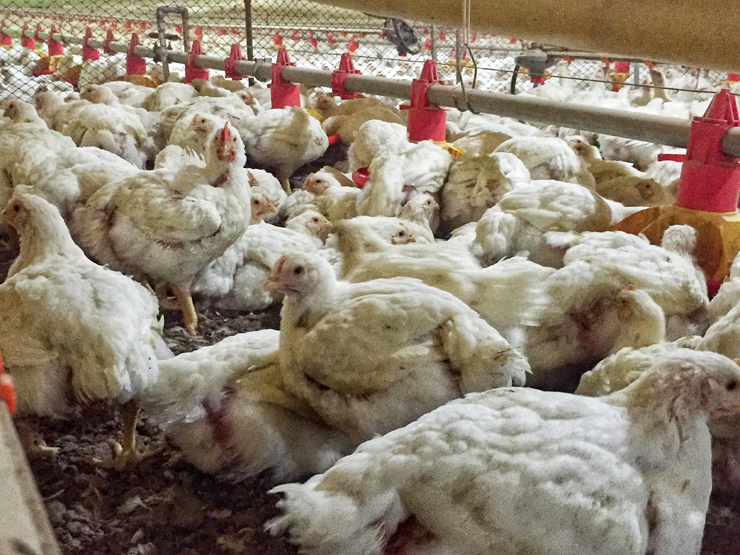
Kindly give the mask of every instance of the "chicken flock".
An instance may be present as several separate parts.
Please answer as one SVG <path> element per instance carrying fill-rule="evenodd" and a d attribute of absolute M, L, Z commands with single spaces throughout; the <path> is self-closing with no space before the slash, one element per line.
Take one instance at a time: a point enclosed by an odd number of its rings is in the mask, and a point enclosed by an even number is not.
<path fill-rule="evenodd" d="M 267 90 L 215 78 L 210 82 L 166 83 L 153 90 L 123 82 L 87 85 L 78 93 L 38 92 L 32 103 L 7 101 L 0 130 L 0 196 L 3 248 L 19 252 L 0 288 L 0 351 L 18 392 L 17 422 L 29 456 L 55 455 L 21 420 L 27 415 L 74 419 L 75 408 L 101 399 L 120 407 L 125 427 L 122 444 L 112 442 L 112 458 L 89 463 L 124 472 L 149 455 L 136 449 L 136 426 L 140 410 L 163 428 L 188 462 L 203 471 L 242 480 L 267 471 L 277 485 L 281 515 L 266 524 L 273 534 L 283 533 L 309 554 L 698 554 L 711 489 L 740 487 L 740 365 L 740 258 L 712 301 L 695 258 L 696 234 L 689 226 L 668 227 L 660 247 L 639 236 L 609 230 L 636 210 L 674 202 L 682 163 L 658 160 L 659 146 L 603 136 L 585 137 L 574 131 L 543 129 L 505 118 L 449 111 L 448 143 L 408 142 L 403 111 L 373 96 L 339 103 L 314 91 L 302 98 L 303 107 L 271 109 Z M 282 303 L 280 329 L 237 334 L 209 347 L 174 356 L 163 340 L 162 308 L 178 307 L 188 333 L 197 334 L 199 306 L 254 311 Z M 300 190 L 291 190 L 290 176 L 329 149 L 328 131 L 341 137 L 342 160 L 308 175 Z M 359 187 L 350 176 L 365 167 L 370 177 Z"/>

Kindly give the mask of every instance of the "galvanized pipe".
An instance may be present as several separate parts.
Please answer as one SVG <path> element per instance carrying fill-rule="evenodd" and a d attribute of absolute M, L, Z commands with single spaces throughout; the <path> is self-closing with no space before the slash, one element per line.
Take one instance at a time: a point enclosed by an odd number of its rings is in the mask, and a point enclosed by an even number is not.
<path fill-rule="evenodd" d="M 533 97 L 511 95 L 475 89 L 464 92 L 460 88 L 444 85 L 431 85 L 427 91 L 427 99 L 432 105 L 461 107 L 492 114 L 544 124 L 549 124 L 683 148 L 687 146 L 690 122 L 685 120 L 636 112 L 618 111 L 597 107 L 566 104 Z M 352 73 L 345 78 L 344 85 L 347 90 L 409 100 L 412 82 Z M 282 71 L 282 77 L 288 81 L 321 87 L 331 87 L 331 72 L 290 66 L 285 66 Z M 264 62 L 240 61 L 235 64 L 234 70 L 245 76 L 252 76 L 261 81 L 271 80 L 271 64 Z M 722 147 L 726 154 L 740 158 L 740 128 L 732 128 L 724 137 Z M 195 58 L 195 63 L 198 67 L 220 70 L 224 69 L 224 59 L 202 55 Z M 187 55 L 181 52 L 168 51 L 168 58 L 173 62 L 186 63 Z M 155 53 L 150 48 L 138 46 L 135 54 L 153 59 Z M 127 52 L 127 44 L 111 42 L 108 47 L 115 52 Z M 80 39 L 54 34 L 54 40 L 79 43 Z M 90 40 L 88 44 L 94 48 L 102 48 L 102 41 Z M 26 35 L 32 37 L 30 30 Z"/>

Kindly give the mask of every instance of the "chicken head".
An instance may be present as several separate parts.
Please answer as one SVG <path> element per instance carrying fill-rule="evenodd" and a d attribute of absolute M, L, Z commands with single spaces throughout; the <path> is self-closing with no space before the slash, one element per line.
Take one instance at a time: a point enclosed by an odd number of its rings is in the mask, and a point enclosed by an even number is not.
<path fill-rule="evenodd" d="M 215 146 L 218 159 L 224 161 L 235 161 L 236 158 L 237 136 L 232 132 L 228 123 L 226 123 L 220 133 L 220 140 L 213 141 Z"/>
<path fill-rule="evenodd" d="M 270 199 L 265 194 L 256 194 L 252 196 L 251 203 L 251 213 L 252 223 L 258 223 L 268 214 L 276 212 L 276 208 Z"/>
<path fill-rule="evenodd" d="M 329 277 L 333 277 L 333 272 L 327 262 L 326 268 L 321 264 L 322 260 L 310 257 L 300 253 L 288 253 L 279 258 L 273 267 L 269 276 L 264 285 L 265 290 L 278 292 L 286 295 L 303 296 L 310 295 L 318 289 L 320 284 L 327 276 L 328 267 Z"/>

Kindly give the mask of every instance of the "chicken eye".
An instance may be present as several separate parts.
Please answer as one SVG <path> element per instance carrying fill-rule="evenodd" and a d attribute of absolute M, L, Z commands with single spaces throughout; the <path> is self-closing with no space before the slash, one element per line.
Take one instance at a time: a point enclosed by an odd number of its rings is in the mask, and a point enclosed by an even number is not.
<path fill-rule="evenodd" d="M 17 213 L 18 212 L 20 211 L 20 205 L 18 204 L 14 204 L 13 209 L 13 211 Z"/>
<path fill-rule="evenodd" d="M 406 236 L 406 232 L 402 231 L 398 233 L 399 238 L 400 237 L 404 237 Z"/>
<path fill-rule="evenodd" d="M 314 217 L 313 219 L 314 220 L 312 221 L 317 223 L 319 221 L 318 218 Z"/>
<path fill-rule="evenodd" d="M 733 390 L 737 389 L 738 385 L 738 381 L 734 379 L 733 379 L 726 385 L 726 389 L 729 391 L 733 391 Z"/>
<path fill-rule="evenodd" d="M 293 272 L 296 275 L 300 275 L 304 272 L 304 268 L 303 266 L 299 266 L 295 268 Z"/>

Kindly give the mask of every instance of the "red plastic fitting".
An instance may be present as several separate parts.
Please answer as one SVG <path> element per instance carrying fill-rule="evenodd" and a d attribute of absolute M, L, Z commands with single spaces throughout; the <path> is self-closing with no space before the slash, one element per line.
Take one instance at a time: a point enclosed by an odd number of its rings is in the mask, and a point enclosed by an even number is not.
<path fill-rule="evenodd" d="M 0 45 L 5 46 L 12 46 L 12 36 L 5 32 L 6 24 L 4 20 L 0 26 Z"/>
<path fill-rule="evenodd" d="M 347 76 L 353 74 L 360 74 L 361 72 L 354 67 L 352 57 L 348 51 L 342 54 L 338 70 L 334 71 L 331 76 L 332 95 L 340 97 L 343 100 L 353 99 L 362 97 L 361 93 L 354 91 L 348 91 L 343 84 Z"/>
<path fill-rule="evenodd" d="M 359 47 L 359 45 L 357 44 L 355 35 L 352 35 L 348 43 L 347 47 L 349 52 L 352 53 L 356 51 Z"/>
<path fill-rule="evenodd" d="M 135 48 L 141 44 L 137 33 L 132 33 L 131 39 L 128 46 L 126 57 L 126 71 L 127 75 L 142 75 L 146 73 L 146 59 L 135 52 Z"/>
<path fill-rule="evenodd" d="M 436 141 L 444 141 L 446 128 L 446 114 L 443 108 L 430 105 L 426 97 L 428 88 L 434 84 L 442 84 L 437 76 L 436 64 L 431 60 L 427 60 L 424 64 L 420 77 L 412 81 L 411 90 L 411 99 L 410 104 L 400 108 L 409 110 L 407 126 L 409 141 L 418 141 L 429 140 Z"/>
<path fill-rule="evenodd" d="M 193 79 L 202 79 L 208 82 L 209 78 L 209 70 L 201 68 L 195 65 L 195 58 L 203 53 L 201 48 L 201 44 L 199 40 L 193 40 L 190 51 L 187 58 L 185 70 L 185 83 L 191 83 Z"/>
<path fill-rule="evenodd" d="M 225 59 L 224 66 L 225 76 L 230 79 L 235 80 L 240 80 L 244 77 L 234 70 L 236 62 L 245 59 L 240 50 L 239 44 L 234 43 L 231 47 L 229 57 Z"/>
<path fill-rule="evenodd" d="M 0 400 L 5 402 L 7 406 L 9 414 L 12 415 L 16 409 L 16 396 L 11 376 L 5 373 L 2 362 L 2 358 L 0 355 Z"/>
<path fill-rule="evenodd" d="M 111 29 L 109 29 L 106 34 L 106 37 L 103 42 L 103 51 L 108 55 L 113 55 L 116 53 L 109 46 L 111 42 L 115 42 L 115 38 Z"/>
<path fill-rule="evenodd" d="M 725 154 L 722 150 L 722 139 L 730 128 L 740 126 L 737 104 L 729 89 L 722 89 L 713 99 L 703 117 L 695 117 L 692 121 L 686 155 L 682 168 L 677 194 L 676 205 L 684 208 L 719 213 L 736 212 L 740 190 L 740 160 Z"/>
<path fill-rule="evenodd" d="M 614 72 L 619 73 L 630 73 L 630 63 L 625 61 L 617 61 L 619 62 L 614 62 L 614 67 L 613 65 Z"/>
<path fill-rule="evenodd" d="M 30 50 L 35 50 L 35 39 L 25 36 L 28 31 L 28 24 L 24 24 L 21 31 L 20 42 L 21 46 L 29 49 Z"/>
<path fill-rule="evenodd" d="M 370 178 L 369 170 L 367 167 L 363 167 L 356 170 L 352 173 L 352 178 L 354 182 L 359 188 L 363 188 L 367 182 Z"/>
<path fill-rule="evenodd" d="M 99 60 L 100 54 L 98 50 L 89 46 L 88 41 L 93 38 L 91 28 L 86 28 L 82 43 L 82 55 L 83 61 L 94 60 Z"/>
<path fill-rule="evenodd" d="M 284 67 L 296 65 L 290 61 L 285 47 L 281 47 L 278 51 L 276 63 L 272 63 L 271 70 L 272 81 L 270 86 L 271 90 L 271 98 L 272 108 L 275 109 L 300 106 L 300 91 L 299 86 L 283 79 L 281 74 Z"/>
<path fill-rule="evenodd" d="M 53 39 L 53 35 L 59 33 L 56 27 L 53 23 L 49 33 L 49 37 L 47 42 L 48 46 L 48 54 L 51 56 L 60 56 L 64 54 L 64 47 L 62 43 Z"/>

